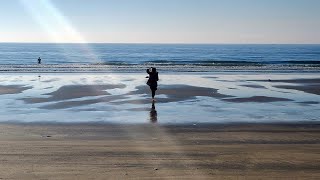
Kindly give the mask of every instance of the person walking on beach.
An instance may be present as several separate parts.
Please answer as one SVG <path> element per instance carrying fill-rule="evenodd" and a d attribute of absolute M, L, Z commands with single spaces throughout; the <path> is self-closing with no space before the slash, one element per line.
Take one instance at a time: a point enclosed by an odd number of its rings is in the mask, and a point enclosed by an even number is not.
<path fill-rule="evenodd" d="M 38 60 L 38 64 L 41 64 L 41 58 L 39 56 Z"/>
<path fill-rule="evenodd" d="M 147 84 L 150 88 L 152 93 L 152 101 L 155 101 L 155 95 L 157 88 L 158 85 L 157 82 L 159 80 L 158 73 L 156 69 L 157 68 L 150 67 L 152 68 L 147 69 L 147 73 L 150 75 L 145 78 L 149 78 L 147 82 Z"/>

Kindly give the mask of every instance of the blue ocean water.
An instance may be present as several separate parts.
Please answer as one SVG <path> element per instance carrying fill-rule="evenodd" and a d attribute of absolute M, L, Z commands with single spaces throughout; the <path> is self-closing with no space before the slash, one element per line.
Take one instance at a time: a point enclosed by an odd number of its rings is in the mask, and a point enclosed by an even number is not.
<path fill-rule="evenodd" d="M 229 45 L 220 45 L 216 44 L 212 45 L 188 44 L 57 44 L 35 43 L 0 43 L 0 64 L 36 64 L 38 57 L 42 57 L 42 62 L 46 64 L 102 64 L 119 65 L 123 64 L 127 65 L 134 64 L 150 64 L 148 63 L 163 65 L 202 65 L 206 66 L 227 65 L 232 65 L 279 64 L 320 64 L 320 45 Z"/>

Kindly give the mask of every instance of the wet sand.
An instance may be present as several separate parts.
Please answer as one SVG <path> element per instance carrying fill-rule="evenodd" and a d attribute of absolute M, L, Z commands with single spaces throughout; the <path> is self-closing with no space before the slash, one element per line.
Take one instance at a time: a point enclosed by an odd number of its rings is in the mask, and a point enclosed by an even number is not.
<path fill-rule="evenodd" d="M 320 95 L 320 79 L 316 78 L 312 79 L 297 79 L 283 80 L 279 79 L 275 80 L 268 80 L 268 82 L 272 83 L 287 83 L 291 85 L 275 85 L 274 87 L 282 89 L 287 89 L 291 90 L 304 91 L 302 92 L 318 95 Z M 262 82 L 267 82 L 266 80 L 263 81 L 259 80 Z"/>
<path fill-rule="evenodd" d="M 203 124 L 166 126 L 154 125 L 123 125 L 101 124 L 0 124 L 0 179 L 154 179 L 271 179 L 320 179 L 320 124 L 306 124 Z"/>
<path fill-rule="evenodd" d="M 44 105 L 40 108 L 45 109 L 62 109 L 99 103 L 103 102 L 115 105 L 132 104 L 145 104 L 150 101 L 146 99 L 128 100 L 128 96 L 136 96 L 143 95 L 143 97 L 149 97 L 150 90 L 144 85 L 136 85 L 136 90 L 120 95 L 113 95 L 107 92 L 108 90 L 117 89 L 123 89 L 127 86 L 121 83 L 115 84 L 104 84 L 100 82 L 96 85 L 66 85 L 61 87 L 55 91 L 44 95 L 49 96 L 44 98 L 36 97 L 27 97 L 19 99 L 24 101 L 27 104 L 47 103 L 50 102 L 55 104 Z M 251 102 L 258 103 L 292 101 L 295 100 L 281 97 L 266 96 L 264 95 L 257 96 L 239 97 L 233 95 L 225 94 L 219 89 L 194 86 L 183 84 L 172 84 L 168 85 L 161 85 L 156 96 L 163 95 L 167 98 L 158 98 L 158 103 L 162 103 L 179 102 L 196 99 L 198 97 L 206 97 L 218 99 L 226 102 L 241 103 L 249 103 Z M 310 78 L 308 79 L 276 79 L 254 80 L 249 79 L 240 81 L 238 80 L 229 81 L 232 82 L 261 82 L 265 84 L 270 84 L 271 86 L 280 90 L 290 90 L 301 91 L 310 94 L 320 95 L 320 79 L 314 78 Z M 29 89 L 29 87 L 17 86 L 4 86 L 0 88 L 0 93 L 6 94 L 8 93 L 13 94 L 17 94 Z M 241 84 L 237 87 L 245 87 L 253 89 L 261 89 L 267 91 L 270 89 L 262 85 L 254 84 Z M 98 97 L 95 99 L 78 101 L 76 99 L 86 97 Z M 217 77 L 205 77 L 208 79 L 217 79 Z M 230 82 L 227 80 L 215 80 L 217 81 Z M 228 89 L 237 89 L 229 87 Z M 283 84 L 279 85 L 279 83 L 287 83 Z M 74 100 L 72 101 L 67 101 L 68 100 Z"/>
<path fill-rule="evenodd" d="M 0 179 L 153 179 L 315 179 L 320 179 L 320 158 L 319 83 L 318 74 L 302 75 L 262 75 L 256 74 L 250 75 L 222 74 L 217 77 L 209 77 L 202 75 L 187 74 L 176 77 L 169 75 L 161 75 L 156 103 L 151 104 L 149 88 L 145 84 L 144 74 L 129 74 L 100 75 L 76 75 L 42 74 L 41 78 L 37 75 L 21 75 L 0 76 L 5 81 L 0 87 L 1 102 L 0 125 Z"/>
<path fill-rule="evenodd" d="M 27 87 L 19 85 L 8 85 L 6 86 L 0 85 L 0 95 L 11 94 L 17 94 L 21 93 L 26 90 L 33 88 L 31 87 Z"/>

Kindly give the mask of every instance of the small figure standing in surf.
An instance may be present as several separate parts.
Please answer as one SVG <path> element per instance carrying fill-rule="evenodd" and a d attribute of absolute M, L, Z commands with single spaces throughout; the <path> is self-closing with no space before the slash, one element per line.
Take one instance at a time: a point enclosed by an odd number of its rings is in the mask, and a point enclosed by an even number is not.
<path fill-rule="evenodd" d="M 157 88 L 158 85 L 157 82 L 159 80 L 158 73 L 156 69 L 157 68 L 150 67 L 152 68 L 147 69 L 147 73 L 150 75 L 145 78 L 149 78 L 147 82 L 147 84 L 150 88 L 152 93 L 152 101 L 155 101 L 155 95 Z"/>

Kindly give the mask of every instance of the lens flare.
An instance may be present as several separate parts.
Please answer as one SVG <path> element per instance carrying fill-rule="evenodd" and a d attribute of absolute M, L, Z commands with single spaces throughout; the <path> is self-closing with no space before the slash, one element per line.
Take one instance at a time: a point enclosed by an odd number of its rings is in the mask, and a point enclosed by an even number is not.
<path fill-rule="evenodd" d="M 25 8 L 31 15 L 34 20 L 45 30 L 52 42 L 59 43 L 81 43 L 81 49 L 90 57 L 92 62 L 97 63 L 95 62 L 100 62 L 98 58 L 89 46 L 85 39 L 67 19 L 54 5 L 51 0 L 19 0 Z"/>

